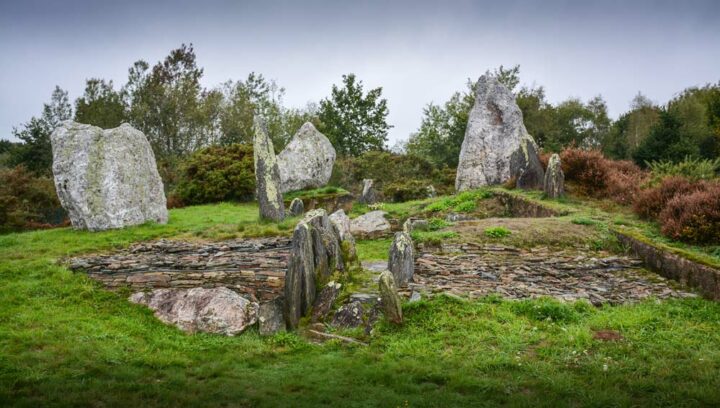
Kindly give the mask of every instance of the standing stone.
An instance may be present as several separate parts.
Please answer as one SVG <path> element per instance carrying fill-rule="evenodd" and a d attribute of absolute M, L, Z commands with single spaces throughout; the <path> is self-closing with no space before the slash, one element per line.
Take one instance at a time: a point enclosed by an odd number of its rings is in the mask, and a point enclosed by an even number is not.
<path fill-rule="evenodd" d="M 282 152 L 278 156 L 278 162 L 281 184 L 280 183 L 282 193 L 309 188 L 316 188 L 325 186 L 330 179 L 336 156 L 336 152 L 330 141 L 309 122 L 305 122 Z"/>
<path fill-rule="evenodd" d="M 314 323 L 323 321 L 332 309 L 332 307 L 340 292 L 341 284 L 334 281 L 331 281 L 322 289 L 313 306 L 311 320 Z"/>
<path fill-rule="evenodd" d="M 305 315 L 313 304 L 316 296 L 316 284 L 328 278 L 336 270 L 344 271 L 346 269 L 341 249 L 339 233 L 330 220 L 325 210 L 319 209 L 308 212 L 303 219 L 297 225 L 293 234 L 291 249 L 285 281 L 284 293 L 285 297 L 285 318 L 290 328 L 296 328 L 301 317 Z"/>
<path fill-rule="evenodd" d="M 282 298 L 278 298 L 274 300 L 260 304 L 258 312 L 259 332 L 260 335 L 265 336 L 276 334 L 276 333 L 285 331 L 285 322 L 283 318 L 283 305 Z"/>
<path fill-rule="evenodd" d="M 437 192 L 434 186 L 433 185 L 429 185 L 426 187 L 427 197 L 428 198 L 433 198 L 437 196 Z"/>
<path fill-rule="evenodd" d="M 225 287 L 209 288 L 198 288 L 188 289 L 156 289 L 151 292 L 137 292 L 130 297 L 131 302 L 145 305 L 155 311 L 155 316 L 165 323 L 173 324 L 182 330 L 190 333 L 199 332 L 217 333 L 232 336 L 240 333 L 257 321 L 258 304 L 244 298 L 235 292 Z"/>
<path fill-rule="evenodd" d="M 553 154 L 550 158 L 544 180 L 544 192 L 547 197 L 555 199 L 564 195 L 564 174 L 561 167 L 560 158 L 558 154 Z"/>
<path fill-rule="evenodd" d="M 394 324 L 402 324 L 403 320 L 401 301 L 398 294 L 393 274 L 389 271 L 385 271 L 381 273 L 379 280 L 379 289 L 384 312 L 387 319 Z"/>
<path fill-rule="evenodd" d="M 413 277 L 414 273 L 414 251 L 412 239 L 408 233 L 404 232 L 397 232 L 389 250 L 388 265 L 388 269 L 392 274 L 396 283 L 401 287 L 406 287 Z"/>
<path fill-rule="evenodd" d="M 456 190 L 461 191 L 474 189 L 488 185 L 501 184 L 514 177 L 519 188 L 538 188 L 542 185 L 544 173 L 538 157 L 536 145 L 523 124 L 522 113 L 515 101 L 514 95 L 492 75 L 485 74 L 478 79 L 474 105 L 469 115 L 468 123 L 460 154 L 456 180 Z"/>
<path fill-rule="evenodd" d="M 286 322 L 289 328 L 293 329 L 297 327 L 300 319 L 307 311 L 314 301 L 315 295 L 315 277 L 314 273 L 315 267 L 311 228 L 306 222 L 302 221 L 297 224 L 293 234 L 292 245 L 288 265 L 288 269 L 285 278 L 284 295 L 285 299 L 284 308 Z"/>
<path fill-rule="evenodd" d="M 374 188 L 374 181 L 371 179 L 363 179 L 363 187 L 361 195 L 357 202 L 364 204 L 374 204 L 378 202 L 377 194 Z"/>
<path fill-rule="evenodd" d="M 289 215 L 292 216 L 298 216 L 303 214 L 304 212 L 304 206 L 303 201 L 299 198 L 294 198 L 291 203 L 289 207 Z"/>
<path fill-rule="evenodd" d="M 254 160 L 258 203 L 261 218 L 276 221 L 281 221 L 285 216 L 285 212 L 282 194 L 280 188 L 280 179 L 278 166 L 272 142 L 269 137 L 267 132 L 265 122 L 257 115 L 254 119 Z"/>
<path fill-rule="evenodd" d="M 63 121 L 53 132 L 50 137 L 53 155 L 53 171 L 56 190 L 61 204 L 67 211 L 74 228 L 96 231 L 141 224 L 150 221 L 166 224 L 168 217 L 163 186 L 149 142 L 143 133 L 126 123 L 116 128 L 105 130 L 94 126 L 81 124 L 71 121 Z"/>
<path fill-rule="evenodd" d="M 351 232 L 351 221 L 342 208 L 340 209 L 329 216 L 331 222 L 337 230 L 341 243 L 345 249 L 344 255 L 347 255 L 345 261 L 347 263 L 356 262 L 357 260 L 356 242 Z"/>

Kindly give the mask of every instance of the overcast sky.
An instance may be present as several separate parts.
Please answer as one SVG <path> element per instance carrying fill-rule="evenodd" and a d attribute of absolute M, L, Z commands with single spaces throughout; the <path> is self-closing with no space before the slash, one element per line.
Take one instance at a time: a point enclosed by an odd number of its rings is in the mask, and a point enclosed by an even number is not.
<path fill-rule="evenodd" d="M 69 91 L 73 100 L 82 93 L 86 77 L 112 78 L 117 86 L 125 82 L 129 65 L 141 58 L 153 64 L 182 43 L 194 43 L 199 65 L 205 69 L 203 85 L 210 88 L 228 79 L 244 79 L 251 70 L 260 73 L 286 87 L 286 105 L 299 107 L 327 96 L 333 83 L 339 83 L 342 74 L 353 72 L 369 87 L 381 86 L 389 104 L 390 144 L 405 138 L 419 126 L 423 106 L 430 102 L 442 103 L 470 77 L 475 79 L 486 70 L 520 63 L 522 83 L 543 85 L 551 103 L 575 96 L 586 100 L 599 93 L 607 100 L 613 118 L 627 109 L 633 96 L 640 90 L 657 103 L 664 103 L 682 88 L 720 81 L 720 0 L 698 1 L 422 1 L 406 2 L 376 1 L 134 1 L 68 1 L 0 0 L 0 138 L 11 138 L 11 129 L 39 113 L 56 84 Z"/>

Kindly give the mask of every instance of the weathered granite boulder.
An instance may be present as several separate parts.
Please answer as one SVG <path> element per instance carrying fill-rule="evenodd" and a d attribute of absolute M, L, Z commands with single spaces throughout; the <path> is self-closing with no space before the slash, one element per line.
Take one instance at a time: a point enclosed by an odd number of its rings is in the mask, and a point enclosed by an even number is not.
<path fill-rule="evenodd" d="M 283 315 L 283 303 L 282 298 L 277 298 L 274 300 L 260 304 L 258 312 L 259 334 L 265 336 L 285 331 L 286 327 L 285 321 Z"/>
<path fill-rule="evenodd" d="M 337 327 L 350 328 L 360 327 L 364 322 L 363 318 L 365 311 L 364 311 L 363 303 L 357 301 L 352 301 L 338 308 L 332 319 L 332 325 Z"/>
<path fill-rule="evenodd" d="M 380 237 L 389 234 L 391 227 L 390 223 L 384 218 L 386 212 L 378 210 L 369 212 L 363 215 L 351 220 L 350 232 L 355 236 L 364 239 Z"/>
<path fill-rule="evenodd" d="M 561 167 L 560 158 L 558 154 L 553 154 L 548 161 L 548 166 L 545 175 L 543 188 L 545 195 L 549 198 L 557 198 L 564 195 L 564 174 Z"/>
<path fill-rule="evenodd" d="M 515 96 L 492 75 L 487 74 L 480 77 L 478 81 L 474 105 L 470 113 L 467 127 L 461 150 L 456 179 L 456 190 L 461 191 L 473 189 L 488 185 L 500 184 L 515 177 L 517 188 L 538 188 L 542 185 L 544 173 L 538 157 L 536 145 L 523 124 L 522 113 L 515 101 Z"/>
<path fill-rule="evenodd" d="M 261 218 L 276 221 L 281 221 L 285 216 L 285 210 L 282 195 L 280 188 L 280 179 L 278 166 L 272 142 L 269 138 L 264 120 L 257 115 L 254 119 L 254 161 L 258 204 Z"/>
<path fill-rule="evenodd" d="M 278 162 L 281 184 L 281 192 L 300 190 L 306 188 L 315 188 L 325 186 L 330 179 L 336 156 L 336 152 L 330 141 L 309 122 L 306 122 L 293 137 L 287 146 L 278 156 Z"/>
<path fill-rule="evenodd" d="M 312 310 L 311 321 L 314 323 L 324 321 L 324 320 L 332 309 L 332 307 L 340 292 L 341 284 L 334 281 L 331 281 L 321 290 L 313 306 Z"/>
<path fill-rule="evenodd" d="M 53 171 L 56 190 L 61 203 L 68 213 L 74 228 L 96 231 L 141 224 L 148 221 L 167 223 L 168 215 L 162 181 L 158 172 L 153 152 L 147 139 L 143 133 L 126 123 L 116 128 L 105 130 L 94 126 L 81 124 L 71 121 L 63 121 L 53 132 L 50 137 L 53 155 Z"/>
<path fill-rule="evenodd" d="M 358 200 L 359 203 L 366 204 L 374 204 L 378 202 L 378 196 L 376 191 L 374 187 L 374 181 L 371 179 L 363 179 L 363 187 L 361 195 Z"/>
<path fill-rule="evenodd" d="M 403 320 L 401 301 L 397 291 L 397 289 L 393 275 L 390 271 L 385 271 L 381 273 L 379 280 L 379 289 L 384 313 L 387 319 L 391 322 L 397 324 L 402 324 Z"/>
<path fill-rule="evenodd" d="M 296 328 L 300 318 L 306 314 L 315 301 L 316 293 L 316 286 L 318 282 L 326 279 L 336 270 L 344 271 L 346 269 L 341 249 L 339 233 L 330 220 L 325 210 L 320 209 L 308 212 L 303 219 L 297 225 L 293 234 L 292 244 L 285 281 L 284 293 L 285 297 L 285 317 L 289 328 Z"/>
<path fill-rule="evenodd" d="M 155 312 L 155 316 L 165 323 L 173 324 L 182 330 L 190 333 L 199 332 L 217 333 L 232 336 L 240 333 L 257 321 L 258 304 L 244 298 L 235 292 L 225 287 L 218 287 L 209 289 L 203 288 L 181 289 L 156 289 L 150 292 L 138 292 L 130 296 L 130 302 L 146 305 Z"/>
<path fill-rule="evenodd" d="M 401 287 L 406 287 L 413 277 L 414 273 L 414 249 L 412 240 L 409 234 L 405 232 L 397 232 L 391 245 L 389 250 L 388 261 L 388 269 L 392 274 L 396 283 Z"/>
<path fill-rule="evenodd" d="M 299 198 L 295 198 L 291 201 L 288 212 L 290 216 L 298 216 L 303 214 L 304 212 L 304 206 L 303 201 Z"/>

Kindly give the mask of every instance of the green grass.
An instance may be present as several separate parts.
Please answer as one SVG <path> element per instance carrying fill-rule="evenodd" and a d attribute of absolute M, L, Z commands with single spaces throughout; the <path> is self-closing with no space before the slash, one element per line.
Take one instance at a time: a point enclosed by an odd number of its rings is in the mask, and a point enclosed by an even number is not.
<path fill-rule="evenodd" d="M 284 201 L 291 201 L 295 198 L 301 198 L 305 199 L 314 198 L 322 198 L 331 196 L 335 195 L 339 195 L 348 194 L 348 191 L 340 187 L 331 186 L 327 186 L 321 188 L 295 191 L 286 193 L 283 196 Z"/>
<path fill-rule="evenodd" d="M 511 234 L 511 231 L 504 227 L 489 227 L 484 230 L 484 235 L 491 238 L 503 238 Z"/>
<path fill-rule="evenodd" d="M 0 236 L 0 406 L 390 406 L 474 406 L 499 405 L 530 406 L 718 406 L 720 396 L 720 305 L 706 300 L 649 301 L 631 306 L 594 308 L 584 303 L 567 304 L 547 299 L 512 302 L 493 296 L 474 301 L 461 301 L 443 296 L 404 305 L 405 324 L 397 328 L 382 321 L 368 338 L 370 347 L 348 346 L 333 341 L 317 346 L 292 333 L 263 338 L 253 329 L 235 338 L 204 334 L 188 335 L 159 322 L 147 308 L 128 303 L 125 293 L 108 292 L 83 275 L 70 272 L 57 262 L 61 257 L 128 246 L 131 242 L 166 237 L 222 239 L 225 234 L 251 235 L 272 230 L 285 231 L 286 226 L 257 222 L 257 208 L 252 205 L 221 204 L 172 210 L 169 225 L 150 224 L 121 230 L 96 233 L 59 229 Z M 386 259 L 389 239 L 357 242 L 360 259 Z M 592 339 L 595 330 L 616 330 L 624 339 L 608 342 Z"/>

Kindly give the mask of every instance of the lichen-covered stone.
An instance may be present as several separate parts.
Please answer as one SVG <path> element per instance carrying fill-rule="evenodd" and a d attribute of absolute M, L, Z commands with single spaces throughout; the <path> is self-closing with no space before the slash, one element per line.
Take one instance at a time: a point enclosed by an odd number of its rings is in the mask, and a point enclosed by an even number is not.
<path fill-rule="evenodd" d="M 284 294 L 284 310 L 286 323 L 290 329 L 296 328 L 301 317 L 305 315 L 315 298 L 315 264 L 311 228 L 306 222 L 302 221 L 297 224 L 293 233 L 292 244 L 285 281 Z"/>
<path fill-rule="evenodd" d="M 390 223 L 384 218 L 386 212 L 378 210 L 372 211 L 351 220 L 351 226 L 350 230 L 353 235 L 362 239 L 371 239 L 387 235 L 390 233 L 391 227 Z"/>
<path fill-rule="evenodd" d="M 272 142 L 269 138 L 264 120 L 257 116 L 254 119 L 254 137 L 253 141 L 256 184 L 258 204 L 261 218 L 276 221 L 281 221 L 285 216 L 285 210 L 282 195 L 280 188 L 280 179 L 278 166 Z"/>
<path fill-rule="evenodd" d="M 394 324 L 402 324 L 403 320 L 401 301 L 397 291 L 397 289 L 393 275 L 390 271 L 383 271 L 379 278 L 379 289 L 383 310 L 387 319 Z"/>
<path fill-rule="evenodd" d="M 309 122 L 306 122 L 293 137 L 283 151 L 278 154 L 278 162 L 282 193 L 307 188 L 315 188 L 325 186 L 330 179 L 336 156 L 336 152 L 330 141 Z"/>
<path fill-rule="evenodd" d="M 258 304 L 244 298 L 235 292 L 225 287 L 218 288 L 166 289 L 157 289 L 150 292 L 137 292 L 130 297 L 131 302 L 145 305 L 155 311 L 155 316 L 165 323 L 173 324 L 182 330 L 190 333 L 199 332 L 217 333 L 232 336 L 240 333 L 257 321 Z"/>
<path fill-rule="evenodd" d="M 410 234 L 416 230 L 421 231 L 425 231 L 429 230 L 430 226 L 428 220 L 424 219 L 412 218 L 408 218 L 403 224 L 403 232 Z"/>
<path fill-rule="evenodd" d="M 564 195 L 564 174 L 561 167 L 560 158 L 558 154 L 554 154 L 550 157 L 545 175 L 543 190 L 545 194 L 548 198 L 557 198 Z"/>
<path fill-rule="evenodd" d="M 366 204 L 374 204 L 378 202 L 378 196 L 376 191 L 374 187 L 374 181 L 371 179 L 363 179 L 363 187 L 361 195 L 358 200 L 359 203 Z"/>
<path fill-rule="evenodd" d="M 469 115 L 468 123 L 461 150 L 456 179 L 456 191 L 472 190 L 487 185 L 501 184 L 515 177 L 517 187 L 524 188 L 538 188 L 542 185 L 544 173 L 537 154 L 537 148 L 533 139 L 528 133 L 523 123 L 522 113 L 515 101 L 515 96 L 493 76 L 487 74 L 480 77 L 478 81 L 474 105 Z"/>
<path fill-rule="evenodd" d="M 277 299 L 260 304 L 258 312 L 258 316 L 259 334 L 263 336 L 272 335 L 286 330 L 286 324 L 283 315 L 283 302 L 282 298 L 275 298 Z"/>
<path fill-rule="evenodd" d="M 62 206 L 66 209 L 74 228 L 95 231 L 141 224 L 148 221 L 167 223 L 168 215 L 163 186 L 149 142 L 143 133 L 127 124 L 112 129 L 104 130 L 98 127 L 67 121 L 60 124 L 50 136 L 53 155 L 53 171 L 56 190 Z"/>
<path fill-rule="evenodd" d="M 352 301 L 338 308 L 338 309 L 334 315 L 331 324 L 336 327 L 349 328 L 353 328 L 362 326 L 364 322 L 363 320 L 364 312 L 364 305 L 359 301 Z"/>
<path fill-rule="evenodd" d="M 356 243 L 351 231 L 351 221 L 342 208 L 340 209 L 329 216 L 331 222 L 337 230 L 338 232 L 341 243 L 345 249 L 344 253 L 345 257 L 345 262 L 352 262 L 357 260 Z"/>
<path fill-rule="evenodd" d="M 414 249 L 412 239 L 408 233 L 404 232 L 397 232 L 389 249 L 388 264 L 388 269 L 392 274 L 396 283 L 401 287 L 406 287 L 413 277 L 414 273 Z"/>
<path fill-rule="evenodd" d="M 288 211 L 290 216 L 298 216 L 303 214 L 304 212 L 304 206 L 303 202 L 299 197 L 298 199 L 297 197 L 292 200 Z"/>
<path fill-rule="evenodd" d="M 332 307 L 340 292 L 341 284 L 334 281 L 331 281 L 321 290 L 313 306 L 311 319 L 312 323 L 324 321 L 324 320 L 332 309 Z"/>

